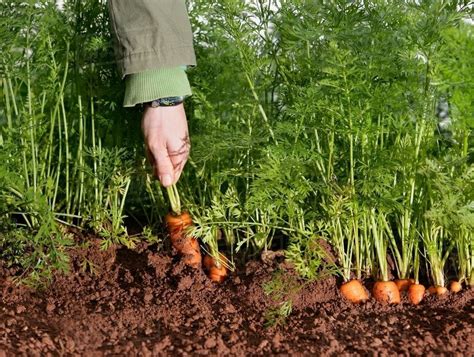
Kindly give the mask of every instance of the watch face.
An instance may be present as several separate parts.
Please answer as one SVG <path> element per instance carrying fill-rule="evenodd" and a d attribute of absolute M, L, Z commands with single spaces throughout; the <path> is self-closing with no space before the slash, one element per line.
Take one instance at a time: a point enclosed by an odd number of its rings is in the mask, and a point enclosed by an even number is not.
<path fill-rule="evenodd" d="M 150 103 L 150 106 L 154 108 L 162 106 L 175 106 L 180 104 L 184 101 L 184 97 L 182 96 L 177 96 L 175 97 L 170 97 L 162 98 L 155 100 Z"/>

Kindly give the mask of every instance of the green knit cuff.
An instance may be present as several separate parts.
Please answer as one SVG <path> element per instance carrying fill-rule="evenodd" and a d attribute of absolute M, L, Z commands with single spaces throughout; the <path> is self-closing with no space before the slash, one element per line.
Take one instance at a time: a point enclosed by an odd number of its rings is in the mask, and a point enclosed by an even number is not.
<path fill-rule="evenodd" d="M 125 79 L 126 83 L 126 87 L 123 107 L 132 107 L 140 103 L 150 102 L 157 99 L 178 96 L 188 96 L 192 94 L 189 82 L 185 71 L 185 67 L 181 66 L 179 67 L 155 69 L 133 74 L 127 75 Z"/>

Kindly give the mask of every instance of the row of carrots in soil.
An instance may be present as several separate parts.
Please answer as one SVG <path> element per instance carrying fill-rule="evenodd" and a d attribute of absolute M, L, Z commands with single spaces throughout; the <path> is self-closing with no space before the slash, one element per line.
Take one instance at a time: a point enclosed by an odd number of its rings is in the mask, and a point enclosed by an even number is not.
<path fill-rule="evenodd" d="M 225 265 L 226 258 L 221 254 L 219 254 L 220 259 L 216 259 L 207 253 L 202 259 L 200 244 L 196 238 L 188 236 L 186 232 L 193 224 L 191 216 L 188 212 L 177 212 L 171 211 L 165 218 L 172 245 L 181 256 L 186 264 L 194 268 L 199 268 L 202 266 L 211 280 L 219 283 L 225 280 L 229 273 L 228 269 Z M 372 290 L 372 294 L 375 300 L 383 303 L 396 304 L 400 303 L 401 299 L 401 294 L 406 292 L 411 303 L 415 305 L 419 304 L 423 299 L 428 290 L 428 294 L 440 296 L 446 294 L 449 290 L 445 287 L 437 286 L 431 286 L 427 291 L 424 285 L 413 279 L 398 279 L 394 281 L 376 281 Z M 354 303 L 360 303 L 369 299 L 369 293 L 360 280 L 354 279 L 341 285 L 340 290 L 341 294 L 348 300 Z M 456 293 L 462 290 L 462 285 L 456 280 L 451 281 L 449 289 L 452 293 Z"/>
<path fill-rule="evenodd" d="M 401 294 L 406 293 L 410 302 L 415 305 L 418 305 L 423 299 L 428 292 L 431 295 L 441 296 L 446 294 L 449 290 L 445 287 L 437 286 L 430 286 L 427 290 L 424 286 L 414 279 L 399 279 L 394 281 L 376 281 L 372 289 L 372 295 L 374 299 L 382 303 L 397 304 L 401 302 Z M 340 291 L 343 296 L 348 300 L 354 303 L 360 303 L 369 299 L 369 294 L 359 279 L 355 279 L 342 284 Z M 462 284 L 454 280 L 450 284 L 449 289 L 452 293 L 456 293 L 462 291 Z"/>
<path fill-rule="evenodd" d="M 226 257 L 219 253 L 220 259 L 216 259 L 207 253 L 202 259 L 200 244 L 196 238 L 187 236 L 186 232 L 193 224 L 191 216 L 188 212 L 169 212 L 165 219 L 172 245 L 181 256 L 186 264 L 194 268 L 199 268 L 203 266 L 210 279 L 215 282 L 219 283 L 224 281 L 228 275 L 229 271 L 225 264 Z M 402 293 L 406 292 L 411 303 L 415 305 L 419 304 L 423 299 L 426 293 L 426 287 L 413 279 L 400 279 L 393 281 L 376 281 L 372 290 L 373 297 L 378 301 L 384 303 L 395 304 L 400 303 Z M 359 279 L 355 279 L 342 284 L 340 291 L 343 296 L 348 300 L 354 303 L 360 303 L 369 299 L 369 294 Z M 449 290 L 445 287 L 437 286 L 431 286 L 428 290 L 428 294 L 440 296 L 446 294 Z M 456 293 L 462 290 L 462 284 L 454 280 L 450 282 L 449 292 Z"/>
<path fill-rule="evenodd" d="M 394 229 L 386 212 L 378 211 L 374 208 L 360 210 L 366 219 L 361 222 L 366 224 L 367 230 L 362 229 L 363 234 L 361 239 L 357 229 L 360 222 L 351 220 L 345 223 L 350 227 L 331 238 L 343 269 L 342 276 L 344 281 L 340 289 L 341 294 L 351 302 L 358 303 L 368 300 L 370 295 L 361 283 L 362 276 L 373 276 L 376 281 L 371 292 L 374 299 L 380 302 L 391 304 L 399 304 L 401 299 L 401 294 L 406 293 L 410 302 L 415 305 L 419 304 L 427 294 L 441 297 L 449 292 L 456 293 L 462 290 L 462 283 L 474 288 L 474 240 L 469 226 L 460 226 L 450 232 L 438 223 L 426 219 L 422 224 L 423 229 L 417 230 L 408 213 L 406 213 L 399 229 L 399 237 L 395 236 Z M 432 285 L 427 288 L 419 282 L 421 256 L 426 264 L 427 277 Z M 449 257 L 453 268 L 456 272 L 457 278 L 446 285 L 445 274 Z M 391 280 L 390 275 L 389 260 L 393 262 L 393 266 L 397 279 Z M 351 279 L 354 272 L 355 278 Z"/>
<path fill-rule="evenodd" d="M 201 247 L 197 239 L 189 234 L 193 224 L 192 218 L 188 212 L 182 211 L 176 186 L 172 186 L 167 190 L 171 205 L 171 211 L 166 215 L 165 220 L 172 246 L 178 253 L 186 264 L 194 268 L 203 268 L 210 280 L 219 283 L 223 282 L 229 274 L 232 265 L 224 255 L 218 252 L 216 247 L 211 247 L 210 252 L 206 251 L 203 258 L 201 251 Z M 441 285 L 432 285 L 427 289 L 418 281 L 419 259 L 419 253 L 414 254 L 415 279 L 401 278 L 392 281 L 388 279 L 388 267 L 381 261 L 382 279 L 375 282 L 371 292 L 374 299 L 382 303 L 395 304 L 400 303 L 402 294 L 406 293 L 409 301 L 417 306 L 427 294 L 441 296 L 449 292 L 458 293 L 463 289 L 460 281 L 452 280 L 449 285 L 449 289 Z M 369 292 L 363 285 L 360 279 L 356 278 L 351 280 L 345 280 L 338 290 L 349 302 L 360 303 L 369 300 Z M 381 255 L 379 259 L 386 262 L 386 259 Z"/>

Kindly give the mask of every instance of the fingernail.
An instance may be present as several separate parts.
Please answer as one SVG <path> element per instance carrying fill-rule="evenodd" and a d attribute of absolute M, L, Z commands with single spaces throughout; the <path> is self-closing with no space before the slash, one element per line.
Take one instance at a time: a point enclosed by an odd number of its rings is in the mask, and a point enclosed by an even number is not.
<path fill-rule="evenodd" d="M 172 179 L 170 175 L 169 174 L 165 174 L 165 175 L 160 176 L 160 182 L 161 182 L 163 186 L 167 187 L 171 185 L 172 183 Z"/>

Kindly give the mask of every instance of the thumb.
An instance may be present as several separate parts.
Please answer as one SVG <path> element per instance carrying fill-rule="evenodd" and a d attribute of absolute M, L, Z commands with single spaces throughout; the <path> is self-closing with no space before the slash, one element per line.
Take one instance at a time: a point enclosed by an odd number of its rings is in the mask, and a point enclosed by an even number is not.
<path fill-rule="evenodd" d="M 164 144 L 152 152 L 154 160 L 154 166 L 155 174 L 159 179 L 161 183 L 164 187 L 168 187 L 172 185 L 174 177 L 174 167 L 168 153 L 166 146 Z"/>

